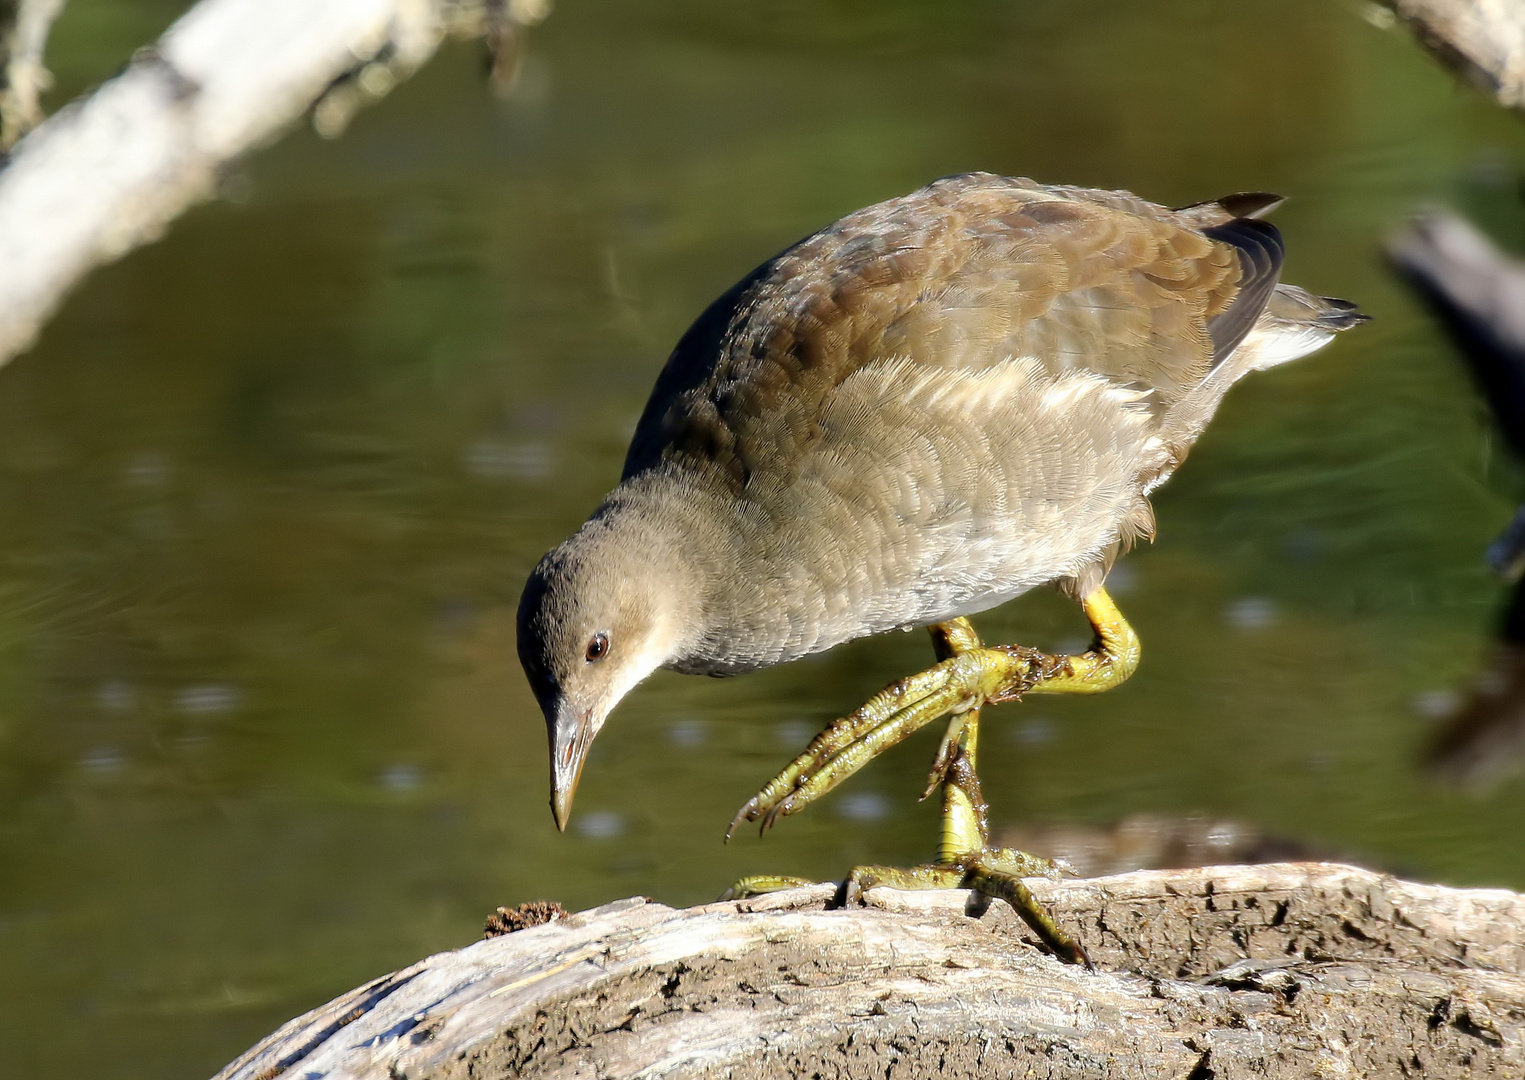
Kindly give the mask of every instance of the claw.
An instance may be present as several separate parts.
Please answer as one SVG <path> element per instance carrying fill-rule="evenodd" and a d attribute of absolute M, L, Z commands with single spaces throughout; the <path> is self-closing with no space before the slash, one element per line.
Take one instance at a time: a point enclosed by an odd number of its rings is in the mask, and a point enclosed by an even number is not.
<path fill-rule="evenodd" d="M 780 801 L 769 808 L 766 813 L 762 815 L 759 831 L 759 836 L 765 835 L 776 823 L 779 818 L 789 813 L 789 805 L 792 797 Z"/>
<path fill-rule="evenodd" d="M 752 821 L 756 819 L 753 813 L 758 804 L 756 796 L 744 804 L 731 821 L 726 830 L 724 838 L 725 844 L 729 842 L 738 826 L 744 821 Z"/>
<path fill-rule="evenodd" d="M 855 868 L 848 876 L 844 882 L 843 891 L 843 902 L 845 907 L 861 906 L 862 902 L 862 894 L 864 890 L 858 868 Z"/>
<path fill-rule="evenodd" d="M 1084 949 L 1058 926 L 1020 879 L 1076 873 L 1067 863 L 989 846 L 984 803 L 975 769 L 980 707 L 1017 699 L 1025 693 L 1097 693 L 1128 679 L 1139 660 L 1138 640 L 1102 588 L 1095 590 L 1081 601 L 1096 636 L 1092 649 L 1078 656 L 1054 656 L 1021 646 L 984 647 L 967 620 L 957 619 L 931 627 L 940 662 L 931 669 L 892 684 L 854 712 L 835 721 L 811 740 L 808 748 L 740 808 L 726 831 L 727 842 L 742 822 L 758 822 L 760 835 L 836 787 L 877 755 L 939 717 L 951 717 L 934 760 L 924 798 L 941 784 L 945 792 L 941 853 L 937 863 L 906 869 L 871 866 L 855 868 L 842 885 L 846 903 L 861 903 L 865 891 L 875 885 L 917 889 L 966 887 L 1007 901 L 1057 958 L 1096 970 Z M 725 896 L 753 895 L 799 879 L 743 878 Z"/>
<path fill-rule="evenodd" d="M 1098 970 L 1082 945 L 1077 941 L 1069 941 L 1067 950 L 1056 953 L 1062 961 L 1069 964 L 1082 966 L 1090 973 L 1095 974 Z"/>
<path fill-rule="evenodd" d="M 1046 864 L 1050 861 L 1007 849 L 989 852 L 973 861 L 965 884 L 988 896 L 1005 900 L 1054 955 L 1066 963 L 1082 963 L 1090 970 L 1095 970 L 1088 956 L 1078 942 L 1059 927 L 1051 915 L 1036 899 L 1012 867 L 1028 862 Z"/>
<path fill-rule="evenodd" d="M 727 832 L 727 840 L 743 821 L 761 821 L 760 832 L 765 832 L 781 817 L 796 811 L 830 790 L 881 751 L 937 717 L 956 710 L 968 693 L 949 692 L 968 682 L 971 672 L 966 661 L 956 670 L 959 660 L 951 660 L 891 685 L 853 713 L 834 722 L 812 739 L 809 747 L 738 811 Z M 996 653 L 989 654 L 999 663 L 1005 661 Z"/>
<path fill-rule="evenodd" d="M 875 756 L 939 717 L 968 710 L 982 699 L 988 686 L 999 680 L 1006 658 L 993 650 L 975 656 L 966 654 L 888 688 L 855 713 L 839 721 L 812 741 L 812 750 L 800 756 L 741 809 L 734 822 L 761 820 L 764 833 L 780 818 L 804 808 L 839 785 Z M 955 756 L 951 747 L 947 756 Z"/>
<path fill-rule="evenodd" d="M 929 774 L 926 788 L 917 801 L 925 801 L 946 779 L 956 753 L 968 713 L 956 714 L 943 735 Z"/>

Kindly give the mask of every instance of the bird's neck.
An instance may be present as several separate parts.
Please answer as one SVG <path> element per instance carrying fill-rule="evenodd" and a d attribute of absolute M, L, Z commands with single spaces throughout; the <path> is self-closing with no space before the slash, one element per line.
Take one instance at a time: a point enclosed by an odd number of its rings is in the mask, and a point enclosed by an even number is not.
<path fill-rule="evenodd" d="M 696 506 L 692 496 L 663 477 L 646 475 L 629 479 L 612 491 L 575 540 L 597 547 L 598 556 L 628 580 L 640 580 L 650 588 L 649 601 L 664 655 L 655 666 L 680 667 L 705 635 L 707 602 L 717 570 L 706 556 L 708 545 L 696 541 L 695 532 L 706 534 L 705 505 Z"/>
<path fill-rule="evenodd" d="M 798 658 L 862 633 L 854 618 L 850 627 L 824 618 L 823 592 L 830 588 L 786 543 L 759 543 L 759 538 L 773 535 L 763 508 L 708 477 L 683 470 L 659 468 L 626 480 L 609 498 L 601 512 L 622 536 L 622 548 L 637 553 L 646 572 L 657 574 L 676 626 L 671 656 L 662 666 L 688 673 L 718 675 L 752 670 Z"/>

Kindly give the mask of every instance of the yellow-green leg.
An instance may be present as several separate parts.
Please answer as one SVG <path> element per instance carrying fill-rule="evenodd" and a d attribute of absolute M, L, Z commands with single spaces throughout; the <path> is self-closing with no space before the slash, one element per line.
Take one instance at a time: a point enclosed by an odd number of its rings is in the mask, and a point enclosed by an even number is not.
<path fill-rule="evenodd" d="M 1136 669 L 1140 651 L 1137 638 L 1105 591 L 1099 588 L 1081 602 L 1096 635 L 1091 649 L 1077 656 L 1050 655 L 1022 646 L 984 647 L 967 619 L 960 618 L 930 627 L 940 663 L 928 671 L 893 684 L 852 714 L 835 722 L 813 740 L 807 749 L 737 812 L 726 837 L 743 821 L 759 821 L 764 832 L 781 817 L 796 812 L 828 792 L 878 754 L 939 717 L 950 717 L 923 798 L 942 783 L 944 791 L 938 862 L 910 868 L 864 866 L 853 869 L 844 887 L 849 903 L 874 884 L 911 889 L 967 887 L 1007 900 L 1055 954 L 1070 962 L 1089 962 L 1080 946 L 1061 931 L 1021 881 L 1023 876 L 1059 876 L 1058 864 L 1023 852 L 989 847 L 985 805 L 975 769 L 981 708 L 984 704 L 1015 700 L 1027 693 L 1096 693 L 1120 684 Z M 741 879 L 727 892 L 726 897 L 746 896 L 801 884 L 802 879 L 760 876 Z"/>
<path fill-rule="evenodd" d="M 1139 657 L 1138 639 L 1103 589 L 1097 589 L 1081 602 L 1096 635 L 1092 648 L 1079 656 L 1052 655 L 1024 646 L 982 646 L 966 620 L 960 619 L 934 627 L 934 641 L 968 645 L 934 667 L 891 685 L 849 716 L 839 719 L 812 740 L 809 748 L 742 807 L 733 820 L 728 835 L 743 821 L 759 822 L 764 832 L 781 817 L 796 812 L 830 791 L 874 757 L 937 718 L 952 715 L 952 724 L 967 723 L 968 715 L 983 705 L 1016 700 L 1028 693 L 1099 693 L 1120 684 L 1135 670 Z M 951 756 L 950 739 L 945 736 L 939 757 Z"/>

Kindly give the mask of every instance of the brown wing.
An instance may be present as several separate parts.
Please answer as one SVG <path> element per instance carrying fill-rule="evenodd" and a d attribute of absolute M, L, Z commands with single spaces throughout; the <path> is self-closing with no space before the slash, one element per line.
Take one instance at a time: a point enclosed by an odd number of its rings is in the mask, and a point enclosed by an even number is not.
<path fill-rule="evenodd" d="M 1236 221 L 1202 230 L 1190 217 L 1123 193 L 1044 187 L 1027 180 L 973 174 L 941 180 L 919 191 L 854 213 L 769 260 L 712 305 L 680 340 L 648 401 L 625 464 L 627 478 L 665 459 L 719 474 L 738 488 L 759 468 L 776 469 L 816 435 L 819 415 L 847 375 L 876 360 L 902 356 L 931 367 L 978 368 L 1016 356 L 1035 357 L 1054 372 L 1084 368 L 1150 393 L 1154 407 L 1164 410 L 1191 388 L 1254 322 L 1280 268 L 1279 241 L 1268 225 Z"/>

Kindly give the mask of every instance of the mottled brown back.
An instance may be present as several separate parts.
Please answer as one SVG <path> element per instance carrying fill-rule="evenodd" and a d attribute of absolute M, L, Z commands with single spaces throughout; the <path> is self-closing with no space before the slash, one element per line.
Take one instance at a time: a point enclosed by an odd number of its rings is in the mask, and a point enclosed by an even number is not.
<path fill-rule="evenodd" d="M 664 460 L 711 475 L 733 491 L 744 488 L 757 471 L 786 469 L 819 434 L 821 416 L 844 379 L 874 361 L 903 358 L 931 368 L 980 370 L 1013 357 L 1033 357 L 1055 375 L 1084 369 L 1146 394 L 1147 408 L 1163 414 L 1252 328 L 1276 281 L 1282 251 L 1274 229 L 1260 222 L 1163 208 L 1126 193 L 1039 185 L 1029 180 L 972 174 L 941 180 L 917 192 L 851 214 L 764 264 L 713 304 L 682 338 L 657 382 L 626 458 L 627 479 Z"/>

